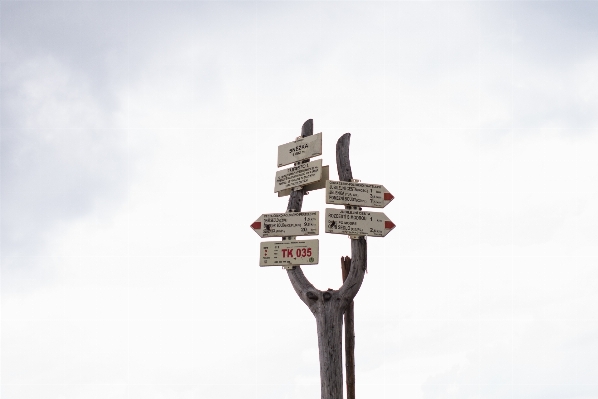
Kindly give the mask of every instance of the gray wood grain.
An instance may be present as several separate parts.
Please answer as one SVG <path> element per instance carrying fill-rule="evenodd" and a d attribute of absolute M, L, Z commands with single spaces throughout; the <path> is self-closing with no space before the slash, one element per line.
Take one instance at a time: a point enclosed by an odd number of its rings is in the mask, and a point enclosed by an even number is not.
<path fill-rule="evenodd" d="M 345 364 L 347 376 L 346 377 L 347 399 L 355 399 L 355 358 L 354 354 L 355 342 L 354 317 L 354 301 L 352 300 L 347 307 L 344 314 L 345 328 Z M 350 144 L 350 133 L 346 133 L 337 140 L 336 153 L 337 169 L 340 181 L 351 181 L 353 178 L 350 162 L 349 150 Z M 343 263 L 343 281 L 346 281 L 351 269 L 351 258 L 347 257 L 345 260 L 341 259 Z M 367 248 L 363 251 L 367 255 Z"/>
<path fill-rule="evenodd" d="M 345 338 L 345 358 L 346 380 L 346 385 L 347 399 L 355 399 L 355 358 L 354 354 L 355 342 L 354 317 L 354 301 L 351 301 L 344 314 Z M 345 281 L 349 273 L 351 265 L 351 257 L 341 257 L 342 279 Z"/>
<path fill-rule="evenodd" d="M 367 264 L 367 242 L 362 238 L 351 240 L 351 267 L 346 279 L 338 290 L 329 289 L 325 291 L 318 290 L 307 280 L 300 266 L 287 270 L 290 281 L 299 298 L 303 301 L 314 315 L 316 319 L 319 352 L 322 399 L 343 399 L 342 342 L 342 319 L 343 315 L 357 293 L 363 281 Z M 340 177 L 344 179 L 352 175 L 349 160 L 349 142 L 350 134 L 344 134 L 337 143 L 337 167 Z M 301 210 L 303 195 L 303 190 L 292 192 L 287 209 Z M 313 134 L 313 121 L 309 120 L 303 125 L 302 134 L 308 135 Z"/>
<path fill-rule="evenodd" d="M 346 133 L 338 139 L 336 146 L 336 159 L 338 175 L 340 181 L 345 181 L 349 182 L 353 177 L 350 163 L 349 154 L 350 139 L 351 135 L 350 133 Z"/>

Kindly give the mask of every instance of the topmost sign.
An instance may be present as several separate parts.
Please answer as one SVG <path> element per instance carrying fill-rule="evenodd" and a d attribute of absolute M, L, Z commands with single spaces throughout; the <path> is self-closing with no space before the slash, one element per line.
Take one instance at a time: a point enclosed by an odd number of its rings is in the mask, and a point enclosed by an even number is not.
<path fill-rule="evenodd" d="M 278 167 L 286 165 L 323 154 L 322 153 L 322 133 L 300 138 L 295 141 L 278 146 Z"/>

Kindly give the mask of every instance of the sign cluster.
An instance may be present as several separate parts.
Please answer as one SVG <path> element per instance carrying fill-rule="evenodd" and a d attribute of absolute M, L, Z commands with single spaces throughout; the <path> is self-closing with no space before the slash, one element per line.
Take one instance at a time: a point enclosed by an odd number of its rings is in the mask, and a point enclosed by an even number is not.
<path fill-rule="evenodd" d="M 384 237 L 396 226 L 383 212 L 362 211 L 362 207 L 383 208 L 395 198 L 383 185 L 361 183 L 357 181 L 348 182 L 336 181 L 327 181 L 326 186 L 326 204 L 334 204 L 345 205 L 346 209 L 326 208 L 325 223 L 327 233 L 348 235 L 353 238 L 361 236 Z"/>
<path fill-rule="evenodd" d="M 326 187 L 326 204 L 345 205 L 345 209 L 326 208 L 325 223 L 327 233 L 348 235 L 352 238 L 367 236 L 378 237 L 385 237 L 395 226 L 382 212 L 363 211 L 361 207 L 383 208 L 395 198 L 383 185 L 361 183 L 355 180 L 350 182 L 329 180 L 329 167 L 322 165 L 322 159 L 312 161 L 308 159 L 322 154 L 322 132 L 311 136 L 302 137 L 278 147 L 278 167 L 293 164 L 293 166 L 276 172 L 274 191 L 280 196 L 288 195 L 294 190 L 310 191 Z M 319 234 L 319 211 L 303 212 L 291 212 L 263 214 L 250 226 L 261 238 L 274 237 L 282 237 L 282 241 L 265 241 L 260 244 L 260 266 L 281 266 L 291 268 L 297 265 L 319 264 L 319 239 L 297 241 L 296 236 L 310 236 Z"/>
<path fill-rule="evenodd" d="M 319 210 L 310 212 L 294 212 L 262 214 L 251 226 L 260 237 L 282 237 L 283 241 L 268 241 L 260 243 L 260 266 L 282 266 L 286 268 L 291 268 L 297 265 L 319 264 L 319 240 L 296 240 L 296 236 L 310 236 L 319 234 Z M 322 155 L 322 133 L 310 136 L 297 138 L 295 141 L 278 146 L 278 167 L 294 164 L 292 167 L 276 171 L 274 191 L 280 196 L 288 195 L 294 190 L 303 189 L 307 191 L 324 188 L 329 177 L 328 166 L 323 166 L 321 159 L 309 162 L 309 158 Z"/>

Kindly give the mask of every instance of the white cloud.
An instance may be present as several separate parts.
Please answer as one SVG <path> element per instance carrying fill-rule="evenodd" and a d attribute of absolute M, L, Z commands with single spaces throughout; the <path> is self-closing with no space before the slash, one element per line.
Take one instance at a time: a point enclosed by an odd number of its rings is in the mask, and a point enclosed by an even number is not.
<path fill-rule="evenodd" d="M 335 179 L 334 144 L 341 133 L 352 132 L 352 162 L 355 178 L 385 185 L 397 197 L 384 211 L 398 226 L 386 239 L 369 239 L 369 272 L 356 302 L 358 396 L 469 397 L 594 397 L 598 274 L 595 265 L 598 218 L 595 157 L 597 120 L 592 116 L 595 57 L 588 55 L 589 39 L 565 57 L 537 46 L 548 43 L 541 34 L 551 26 L 564 37 L 558 50 L 582 38 L 569 21 L 585 21 L 583 7 L 562 16 L 545 4 L 453 3 L 163 3 L 3 5 L 2 140 L 2 393 L 8 397 L 114 397 L 299 398 L 319 393 L 319 371 L 315 323 L 308 309 L 296 298 L 284 270 L 257 267 L 257 239 L 247 226 L 261 213 L 285 210 L 286 200 L 272 193 L 276 146 L 297 137 L 304 119 L 314 118 L 315 131 L 324 133 L 324 159 Z M 340 286 L 339 256 L 349 254 L 348 238 L 321 234 L 321 264 L 304 270 L 319 289 Z M 304 210 L 324 210 L 323 192 L 314 192 L 305 198 Z M 19 20 L 39 18 L 38 28 L 25 30 Z"/>

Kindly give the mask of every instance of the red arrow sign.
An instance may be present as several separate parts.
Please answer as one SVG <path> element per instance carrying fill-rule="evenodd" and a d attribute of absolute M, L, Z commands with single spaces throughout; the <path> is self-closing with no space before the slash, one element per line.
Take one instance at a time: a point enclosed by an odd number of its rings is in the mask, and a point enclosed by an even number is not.
<path fill-rule="evenodd" d="M 299 236 L 319 235 L 319 211 L 311 212 L 295 212 L 283 213 L 263 214 L 249 226 L 261 237 L 276 237 Z"/>
<path fill-rule="evenodd" d="M 383 185 L 362 183 L 358 182 L 349 182 L 328 180 L 326 183 L 326 203 L 330 204 L 347 205 L 353 205 L 361 207 L 365 207 L 384 208 L 394 197 Z"/>

